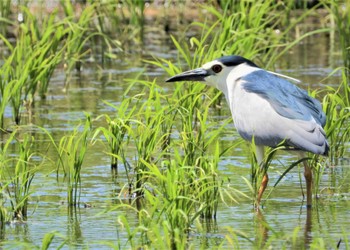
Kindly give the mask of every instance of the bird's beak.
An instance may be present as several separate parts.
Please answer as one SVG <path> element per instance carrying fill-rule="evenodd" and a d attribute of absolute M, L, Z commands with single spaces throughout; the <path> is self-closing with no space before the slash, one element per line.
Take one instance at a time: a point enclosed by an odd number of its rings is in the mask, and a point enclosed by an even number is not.
<path fill-rule="evenodd" d="M 167 82 L 186 81 L 205 81 L 205 79 L 204 78 L 209 75 L 208 71 L 202 68 L 198 68 L 193 70 L 192 70 L 181 73 L 170 78 L 165 81 Z"/>

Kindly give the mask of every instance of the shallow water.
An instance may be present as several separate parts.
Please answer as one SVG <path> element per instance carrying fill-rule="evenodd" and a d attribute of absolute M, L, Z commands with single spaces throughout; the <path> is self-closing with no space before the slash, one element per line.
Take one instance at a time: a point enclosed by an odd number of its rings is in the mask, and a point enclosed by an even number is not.
<path fill-rule="evenodd" d="M 106 149 L 102 144 L 97 143 L 87 154 L 82 172 L 82 185 L 81 200 L 82 204 L 73 215 L 69 215 L 65 202 L 66 190 L 62 176 L 57 177 L 54 164 L 48 164 L 35 175 L 32 187 L 28 219 L 26 222 L 14 222 L 7 226 L 3 237 L 5 248 L 23 241 L 40 247 L 44 234 L 51 232 L 56 232 L 63 237 L 56 236 L 52 247 L 57 247 L 67 238 L 67 246 L 76 248 L 109 249 L 108 244 L 126 244 L 126 234 L 118 227 L 117 216 L 127 212 L 129 221 L 137 222 L 137 214 L 123 210 L 104 212 L 119 202 L 120 191 L 127 182 L 123 166 L 119 166 L 119 175 L 117 181 L 111 176 L 110 159 L 105 153 Z M 316 206 L 310 214 L 306 211 L 301 194 L 298 168 L 292 169 L 272 192 L 260 214 L 256 214 L 249 199 L 241 197 L 238 204 L 220 204 L 216 222 L 203 222 L 208 228 L 207 235 L 190 234 L 191 240 L 197 245 L 205 245 L 209 248 L 222 243 L 229 234 L 229 229 L 244 233 L 251 241 L 274 239 L 276 248 L 286 241 L 296 227 L 301 228 L 296 237 L 301 246 L 307 246 L 314 238 L 337 241 L 350 233 L 350 215 L 348 211 L 350 203 L 350 151 L 339 165 L 327 168 L 323 174 Z M 73 131 L 77 124 L 85 118 L 83 111 L 90 113 L 93 119 L 104 113 L 111 114 L 115 112 L 102 102 L 102 99 L 118 105 L 128 84 L 124 79 L 133 78 L 142 71 L 145 64 L 142 60 L 154 56 L 177 58 L 168 35 L 145 29 L 144 54 L 132 53 L 126 57 L 106 64 L 104 69 L 97 71 L 93 65 L 85 64 L 81 75 L 74 75 L 67 91 L 63 91 L 64 85 L 64 73 L 62 69 L 58 69 L 52 79 L 47 99 L 37 101 L 31 118 L 25 111 L 22 117 L 24 123 L 31 123 L 48 129 L 55 138 L 60 138 L 68 131 Z M 340 65 L 337 57 L 329 54 L 329 38 L 320 34 L 318 38 L 308 39 L 282 58 L 276 66 L 276 71 L 302 80 L 304 88 L 317 88 L 323 85 L 337 85 L 337 77 L 330 78 L 320 84 L 319 81 L 325 78 L 335 67 Z M 249 188 L 242 178 L 250 179 L 250 164 L 244 143 L 242 148 L 236 148 L 222 158 L 219 165 L 220 176 L 224 179 L 231 178 L 228 184 L 250 196 Z M 270 171 L 270 182 L 267 194 L 271 188 L 285 168 L 295 157 L 285 152 L 280 152 Z M 151 79 L 157 77 L 157 82 L 170 92 L 173 90 L 171 84 L 163 82 L 168 76 L 159 69 L 148 66 L 146 75 Z M 228 124 L 226 133 L 220 140 L 225 146 L 238 138 L 232 124 Z M 53 149 L 48 147 L 47 139 L 35 144 L 35 151 L 42 152 L 54 158 Z M 220 116 L 214 113 L 215 119 L 223 120 L 231 114 L 225 105 Z M 243 238 L 239 241 L 242 248 L 251 247 L 252 243 Z M 11 124 L 11 115 L 8 109 L 6 123 Z M 137 94 L 141 89 L 134 88 L 131 94 Z M 33 126 L 31 133 L 41 134 Z M 100 122 L 95 122 L 94 126 L 99 126 Z"/>

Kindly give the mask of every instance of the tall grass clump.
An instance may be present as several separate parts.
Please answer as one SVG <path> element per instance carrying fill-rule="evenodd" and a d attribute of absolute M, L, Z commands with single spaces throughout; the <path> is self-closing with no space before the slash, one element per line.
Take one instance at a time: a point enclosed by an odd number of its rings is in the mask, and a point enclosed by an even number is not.
<path fill-rule="evenodd" d="M 340 73 L 341 77 L 339 79 L 340 83 L 338 87 L 327 86 L 327 92 L 324 97 L 323 102 L 323 106 L 327 116 L 326 130 L 331 143 L 330 158 L 332 164 L 338 164 L 338 160 L 342 158 L 347 149 L 350 138 L 350 125 L 349 121 L 350 115 L 350 79 L 349 75 L 350 69 L 350 43 L 348 38 L 350 34 L 350 18 L 348 14 L 350 10 L 350 1 L 345 1 L 341 3 L 337 3 L 326 0 L 322 2 L 329 13 L 330 23 L 332 30 L 332 34 L 336 34 L 330 37 L 335 41 L 339 41 L 340 50 L 342 57 L 343 66 L 334 70 L 330 75 L 331 76 L 336 73 Z"/>
<path fill-rule="evenodd" d="M 128 135 L 131 134 L 131 123 L 136 123 L 132 118 L 134 114 L 136 109 L 136 105 L 130 107 L 132 102 L 132 98 L 125 98 L 118 106 L 111 103 L 105 102 L 109 107 L 113 108 L 116 112 L 116 116 L 114 119 L 112 116 L 105 114 L 97 118 L 97 119 L 105 118 L 109 128 L 102 127 L 98 127 L 95 132 L 93 138 L 96 139 L 99 134 L 103 134 L 108 146 L 109 150 L 108 154 L 111 156 L 111 167 L 112 171 L 118 174 L 118 161 L 121 161 L 123 164 L 128 177 L 129 165 L 127 160 L 125 151 L 130 139 Z"/>
<path fill-rule="evenodd" d="M 136 44 L 141 44 L 143 40 L 144 20 L 144 15 L 145 1 L 143 0 L 136 1 L 128 0 L 120 2 L 106 1 L 94 1 L 92 0 L 88 2 L 94 6 L 97 18 L 97 29 L 104 33 L 111 34 L 119 33 L 118 39 L 118 43 L 120 43 L 123 50 L 127 50 L 128 46 L 134 51 Z"/>
<path fill-rule="evenodd" d="M 143 183 L 149 178 L 143 173 L 147 170 L 145 163 L 157 162 L 164 156 L 165 152 L 161 150 L 164 139 L 168 135 L 162 133 L 162 126 L 167 118 L 164 116 L 167 112 L 168 106 L 163 106 L 161 102 L 162 95 L 161 94 L 161 88 L 153 82 L 142 81 L 143 84 L 148 85 L 147 99 L 141 106 L 136 117 L 137 122 L 135 125 L 134 132 L 130 135 L 134 142 L 136 148 L 135 163 L 135 191 L 138 197 L 143 196 Z"/>
<path fill-rule="evenodd" d="M 64 11 L 65 17 L 63 23 L 67 30 L 66 36 L 64 40 L 65 44 L 64 56 L 63 58 L 65 71 L 66 73 L 65 86 L 68 87 L 73 70 L 75 69 L 78 73 L 82 71 L 84 62 L 88 57 L 93 58 L 98 51 L 97 46 L 93 46 L 96 41 L 102 41 L 103 45 L 101 47 L 103 48 L 100 54 L 102 65 L 105 55 L 113 55 L 112 51 L 116 48 L 120 50 L 120 43 L 118 39 L 114 39 L 108 34 L 104 28 L 103 14 L 100 9 L 103 6 L 115 6 L 115 3 L 110 1 L 105 3 L 98 1 L 92 1 L 88 4 L 86 4 L 82 10 L 77 11 L 74 4 L 68 0 L 61 0 L 60 5 Z M 104 51 L 106 47 L 109 51 Z"/>
<path fill-rule="evenodd" d="M 73 68 L 74 68 L 79 72 L 82 68 L 82 60 L 83 56 L 90 52 L 85 46 L 90 37 L 94 35 L 94 31 L 90 29 L 90 24 L 94 14 L 93 10 L 93 6 L 86 6 L 79 16 L 76 16 L 75 10 L 73 5 L 71 1 L 61 0 L 61 5 L 63 8 L 66 18 L 64 23 L 69 31 L 67 34 L 66 41 L 67 45 L 65 49 L 64 56 L 65 67 L 67 79 L 69 77 Z M 66 79 L 66 85 L 70 81 Z"/>
<path fill-rule="evenodd" d="M 217 201 L 227 195 L 238 194 L 240 193 L 236 190 L 225 188 L 217 175 L 217 161 L 219 157 L 202 159 L 202 164 L 195 166 L 191 166 L 187 165 L 182 149 L 178 147 L 173 147 L 174 151 L 170 160 L 164 159 L 158 162 L 143 162 L 145 166 L 144 175 L 147 175 L 147 179 L 144 184 L 147 188 L 143 189 L 144 204 L 147 206 L 138 206 L 138 209 L 133 209 L 133 204 L 129 205 L 117 205 L 114 209 L 119 209 L 126 206 L 138 214 L 138 226 L 131 228 L 126 216 L 122 215 L 117 219 L 119 223 L 128 235 L 128 244 L 133 248 L 141 247 L 142 248 L 146 247 L 166 249 L 180 249 L 193 247 L 190 238 L 190 234 L 194 232 L 205 235 L 206 231 L 202 224 L 204 218 L 206 222 L 210 223 L 210 218 L 215 218 L 216 210 L 218 205 Z M 219 152 L 217 143 L 216 149 L 216 153 Z M 229 199 L 234 200 L 232 196 Z"/>
<path fill-rule="evenodd" d="M 339 41 L 343 64 L 344 68 L 350 69 L 350 42 L 348 38 L 350 35 L 350 18 L 349 14 L 350 10 L 350 1 L 348 0 L 342 2 L 338 2 L 327 0 L 322 1 L 324 7 L 328 10 L 329 14 L 331 28 L 335 31 L 336 37 L 332 38 Z M 349 71 L 346 71 L 346 75 L 349 79 Z"/>
<path fill-rule="evenodd" d="M 19 136 L 15 130 L 10 135 L 5 144 L 1 148 L 1 177 L 3 194 L 7 194 L 1 198 L 7 197 L 11 206 L 11 211 L 13 214 L 13 219 L 22 220 L 27 220 L 28 204 L 31 192 L 31 186 L 37 167 L 32 159 L 34 155 L 31 149 L 33 141 L 33 138 L 29 135 L 24 135 L 23 139 L 16 138 Z M 9 147 L 12 145 L 17 146 L 19 151 L 17 156 L 13 157 L 9 155 Z M 7 211 L 3 206 L 2 212 Z"/>
<path fill-rule="evenodd" d="M 18 29 L 16 42 L 13 46 L 5 37 L 0 36 L 10 51 L 10 55 L 4 59 L 4 63 L 1 68 L 2 75 L 1 78 L 1 120 L 3 120 L 3 113 L 6 106 L 10 104 L 12 108 L 12 114 L 16 124 L 20 124 L 21 110 L 24 106 L 24 102 L 28 104 L 26 106 L 30 108 L 33 103 L 35 95 L 38 91 L 41 97 L 45 97 L 49 82 L 55 68 L 59 64 L 61 55 L 59 44 L 64 34 L 62 26 L 54 23 L 56 15 L 52 14 L 43 21 L 42 26 L 39 27 L 36 17 L 29 12 L 26 8 L 22 7 L 22 11 L 25 13 L 24 18 L 24 22 L 19 24 Z"/>
<path fill-rule="evenodd" d="M 137 83 L 141 84 L 143 89 L 142 93 L 125 99 L 118 106 L 107 103 L 108 105 L 116 110 L 116 114 L 112 116 L 108 115 L 103 115 L 98 118 L 105 117 L 108 124 L 108 128 L 101 127 L 97 128 L 93 138 L 97 139 L 98 134 L 102 134 L 107 143 L 109 148 L 108 154 L 112 157 L 111 167 L 116 171 L 119 161 L 123 164 L 127 175 L 129 190 L 129 194 L 135 193 L 137 197 L 141 197 L 143 193 L 143 184 L 148 176 L 144 174 L 145 168 L 144 162 L 157 162 L 166 155 L 167 146 L 165 146 L 167 141 L 169 129 L 164 128 L 170 123 L 166 121 L 166 114 L 173 109 L 162 105 L 164 98 L 159 87 L 153 82 L 139 80 Z M 129 148 L 134 149 L 135 155 L 129 153 Z M 130 86 L 135 86 L 135 80 L 131 81 Z M 123 93 L 127 96 L 131 87 Z"/>
<path fill-rule="evenodd" d="M 188 235 L 193 229 L 193 225 L 198 222 L 205 205 L 198 200 L 197 195 L 193 190 L 192 176 L 194 172 L 192 167 L 180 165 L 174 161 L 163 161 L 165 169 L 158 166 L 153 163 L 144 162 L 148 176 L 147 184 L 148 188 L 144 190 L 143 194 L 148 205 L 144 208 L 135 211 L 138 215 L 138 226 L 132 230 L 125 216 L 119 216 L 118 222 L 124 229 L 128 228 L 128 235 L 129 239 L 128 243 L 132 247 L 159 247 L 165 249 L 182 249 L 187 246 L 189 242 Z M 198 183 L 202 180 L 198 178 Z"/>
<path fill-rule="evenodd" d="M 346 151 L 349 146 L 348 144 L 350 137 L 350 88 L 348 74 L 348 70 L 344 69 L 339 69 L 334 72 L 341 70 L 342 77 L 341 79 L 341 84 L 336 88 L 327 85 L 327 94 L 324 96 L 322 104 L 327 116 L 327 120 L 325 129 L 330 142 L 330 149 L 329 156 L 331 164 L 338 164 L 338 160 L 342 158 Z"/>
<path fill-rule="evenodd" d="M 30 81 L 25 86 L 24 99 L 33 103 L 35 94 L 39 94 L 40 98 L 45 99 L 49 83 L 54 71 L 61 61 L 62 51 L 61 43 L 67 32 L 64 29 L 62 23 L 56 21 L 57 15 L 57 11 L 55 11 L 41 20 L 40 23 L 36 16 L 29 11 L 28 9 L 23 7 L 22 10 L 24 14 L 24 23 L 20 25 L 21 30 L 17 40 L 23 48 L 23 50 L 19 56 L 20 57 L 26 56 L 26 54 L 30 54 L 28 58 L 22 58 L 24 64 L 29 66 L 28 72 Z M 25 42 L 23 45 L 20 43 Z M 16 61 L 19 62 L 20 58 Z"/>
<path fill-rule="evenodd" d="M 64 176 L 66 180 L 67 186 L 67 203 L 70 208 L 73 207 L 79 206 L 81 189 L 81 172 L 83 163 L 88 146 L 89 138 L 91 130 L 91 119 L 89 115 L 86 115 L 86 120 L 82 129 L 81 126 L 77 126 L 74 130 L 72 134 L 64 136 L 61 138 L 57 148 L 59 155 L 60 160 L 58 164 L 58 168 L 62 168 Z"/>
<path fill-rule="evenodd" d="M 190 168 L 193 174 L 191 180 L 193 185 L 192 190 L 198 197 L 200 203 L 207 204 L 202 211 L 201 216 L 208 219 L 216 217 L 216 212 L 220 196 L 220 188 L 221 182 L 218 177 L 218 165 L 220 156 L 232 147 L 238 145 L 234 142 L 229 148 L 221 149 L 217 143 L 230 119 L 225 120 L 221 125 L 217 125 L 217 123 L 209 118 L 210 108 L 219 96 L 218 94 L 212 98 L 207 97 L 205 102 L 201 99 L 205 98 L 202 93 L 196 93 L 195 88 L 192 93 L 180 99 L 178 103 L 178 115 L 181 119 L 181 126 L 177 127 L 180 132 L 180 140 L 177 142 L 184 154 L 183 159 L 180 158 L 176 161 L 181 163 Z M 193 101 L 188 101 L 189 97 Z M 178 87 L 182 87 L 180 84 Z"/>
<path fill-rule="evenodd" d="M 36 95 L 43 99 L 45 99 L 51 77 L 58 65 L 64 63 L 66 71 L 66 85 L 69 81 L 69 77 L 74 67 L 79 71 L 81 71 L 83 60 L 88 54 L 92 54 L 92 49 L 88 46 L 96 37 L 101 38 L 110 52 L 112 48 L 119 47 L 118 43 L 97 29 L 94 23 L 96 13 L 94 11 L 95 5 L 92 4 L 83 9 L 79 16 L 76 15 L 71 1 L 61 1 L 66 18 L 58 19 L 57 8 L 49 15 L 45 15 L 40 21 L 27 7 L 20 5 L 18 7 L 23 15 L 23 20 L 16 22 L 6 19 L 2 20 L 14 27 L 16 40 L 14 44 L 4 35 L 0 35 L 0 39 L 3 41 L 10 53 L 3 58 L 4 62 L 0 68 L 0 124 L 3 128 L 3 115 L 5 107 L 11 105 L 13 118 L 16 124 L 20 124 L 21 116 L 24 107 L 30 109 L 33 104 Z"/>
<path fill-rule="evenodd" d="M 19 157 L 15 166 L 15 172 L 11 182 L 14 189 L 13 195 L 13 199 L 10 199 L 11 205 L 14 212 L 14 218 L 18 219 L 27 220 L 28 202 L 30 195 L 30 187 L 36 171 L 35 165 L 32 165 L 31 158 L 33 155 L 30 148 L 31 148 L 33 137 L 25 135 L 23 141 L 19 143 L 20 149 L 19 153 Z"/>
<path fill-rule="evenodd" d="M 11 14 L 11 0 L 5 0 L 0 2 L 0 34 L 6 34 L 9 23 L 8 22 L 9 18 Z"/>

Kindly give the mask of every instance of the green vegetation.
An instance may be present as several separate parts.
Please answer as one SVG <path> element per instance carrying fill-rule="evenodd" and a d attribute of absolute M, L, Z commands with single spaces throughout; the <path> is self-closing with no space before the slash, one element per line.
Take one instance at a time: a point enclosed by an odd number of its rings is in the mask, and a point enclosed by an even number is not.
<path fill-rule="evenodd" d="M 18 131 L 14 131 L 7 139 L 7 141 L 1 149 L 1 162 L 0 166 L 1 172 L 0 171 L 1 178 L 4 183 L 2 184 L 1 189 L 3 194 L 1 202 L 1 224 L 3 225 L 10 220 L 8 213 L 12 213 L 12 218 L 16 220 L 26 220 L 28 212 L 28 200 L 32 191 L 31 190 L 31 186 L 37 167 L 32 159 L 34 155 L 32 152 L 31 147 L 33 140 L 30 135 L 24 135 L 24 137 L 20 139 L 18 138 L 20 135 Z M 15 143 L 18 149 L 18 157 L 11 156 L 10 147 L 12 143 Z M 5 203 L 9 201 L 11 209 L 6 209 Z"/>
<path fill-rule="evenodd" d="M 89 135 L 91 128 L 91 124 L 90 117 L 87 115 L 86 121 L 82 132 L 78 133 L 79 126 L 74 130 L 72 134 L 62 137 L 57 148 L 59 152 L 59 156 L 62 161 L 60 161 L 67 183 L 67 204 L 71 207 L 79 206 L 81 187 L 81 170 L 85 156 L 88 144 Z M 61 166 L 59 164 L 58 168 Z"/>
<path fill-rule="evenodd" d="M 198 243 L 193 236 L 209 241 L 207 226 L 220 216 L 217 209 L 222 204 L 236 204 L 243 199 L 256 200 L 245 192 L 236 189 L 230 179 L 221 177 L 219 166 L 220 159 L 246 144 L 239 138 L 228 146 L 220 143 L 220 139 L 232 122 L 231 117 L 217 122 L 212 115 L 220 113 L 224 102 L 222 94 L 199 83 L 175 83 L 171 91 L 163 89 L 163 78 L 149 79 L 140 74 L 131 79 L 123 80 L 127 85 L 117 103 L 104 101 L 105 106 L 114 111 L 108 114 L 87 114 L 83 124 L 73 124 L 74 131 L 66 131 L 59 137 L 49 129 L 27 125 L 20 117 L 26 111 L 30 114 L 30 110 L 48 97 L 52 77 L 56 69 L 65 73 L 63 88 L 67 93 L 72 79 L 81 73 L 85 65 L 95 61 L 96 70 L 103 68 L 106 62 L 116 59 L 121 52 L 124 59 L 129 51 L 140 52 L 144 41 L 145 1 L 89 1 L 85 4 L 75 4 L 67 0 L 61 0 L 58 6 L 48 15 L 38 16 L 32 13 L 27 3 L 17 6 L 24 19 L 18 22 L 13 20 L 10 1 L 0 1 L 0 38 L 5 52 L 0 52 L 0 145 L 0 239 L 5 238 L 7 222 L 31 220 L 28 214 L 28 204 L 34 191 L 32 187 L 38 169 L 50 164 L 55 167 L 58 182 L 64 180 L 67 205 L 70 218 L 76 218 L 83 186 L 82 175 L 88 151 L 98 145 L 103 145 L 105 155 L 109 158 L 114 180 L 125 174 L 127 183 L 121 184 L 118 203 L 107 208 L 105 214 L 121 211 L 116 220 L 118 230 L 126 235 L 114 248 L 175 249 L 198 249 Z M 160 58 L 144 60 L 148 66 L 161 69 L 169 76 L 200 65 L 222 55 L 237 54 L 250 58 L 271 71 L 277 61 L 297 44 L 317 34 L 338 32 L 343 65 L 329 75 L 341 74 L 340 83 L 310 92 L 321 100 L 327 116 L 326 132 L 330 143 L 329 161 L 316 156 L 305 158 L 314 167 L 316 194 L 326 166 L 336 164 L 348 151 L 350 134 L 349 39 L 348 15 L 344 9 L 330 1 L 323 1 L 316 6 L 302 11 L 297 17 L 291 17 L 294 10 L 299 7 L 292 1 L 260 1 L 249 1 L 213 1 L 199 7 L 207 14 L 203 21 L 193 21 L 185 32 L 171 36 L 173 46 L 178 52 L 177 60 Z M 217 248 L 240 248 L 240 241 L 246 241 L 253 248 L 271 248 L 275 246 L 283 248 L 336 248 L 338 243 L 336 239 L 326 242 L 320 237 L 300 247 L 300 227 L 293 232 L 272 232 L 266 240 L 266 231 L 271 230 L 261 214 L 256 214 L 257 241 L 253 241 L 248 234 L 230 227 L 218 241 Z M 274 163 L 276 150 L 268 150 L 263 169 L 255 163 L 254 146 L 241 153 L 251 159 L 251 180 L 245 178 L 248 190 L 256 194 L 263 175 Z M 310 31 L 304 30 L 298 36 L 294 32 L 305 19 L 315 14 L 318 7 L 327 11 L 333 26 Z M 60 247 L 66 243 L 65 238 L 51 231 L 42 237 L 42 249 L 48 249 L 57 238 L 61 239 Z M 42 152 L 35 152 L 35 143 L 40 143 L 44 140 L 55 156 L 52 160 Z M 277 180 L 275 186 L 301 161 L 292 160 Z M 137 221 L 131 221 L 123 210 L 136 214 Z M 6 109 L 11 109 L 12 122 L 5 118 Z M 198 34 L 187 39 L 187 32 L 193 30 Z M 204 244 L 199 248 L 216 247 L 213 243 Z M 344 244 L 349 247 L 348 238 L 344 232 Z M 7 33 L 10 28 L 15 39 L 10 39 Z M 133 87 L 139 90 L 137 94 L 132 94 Z M 350 5 L 347 0 L 345 5 L 348 10 Z"/>

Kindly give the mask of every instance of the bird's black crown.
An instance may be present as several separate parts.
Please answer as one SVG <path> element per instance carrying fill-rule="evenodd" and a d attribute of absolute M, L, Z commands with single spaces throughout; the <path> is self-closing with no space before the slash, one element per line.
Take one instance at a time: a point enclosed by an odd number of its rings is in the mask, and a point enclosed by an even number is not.
<path fill-rule="evenodd" d="M 256 64 L 249 60 L 243 57 L 235 55 L 230 55 L 232 56 L 224 56 L 218 59 L 216 59 L 224 65 L 227 66 L 236 66 L 241 64 L 244 63 L 248 64 L 250 66 L 255 67 L 259 67 Z"/>

